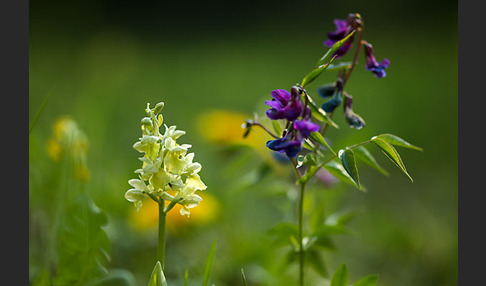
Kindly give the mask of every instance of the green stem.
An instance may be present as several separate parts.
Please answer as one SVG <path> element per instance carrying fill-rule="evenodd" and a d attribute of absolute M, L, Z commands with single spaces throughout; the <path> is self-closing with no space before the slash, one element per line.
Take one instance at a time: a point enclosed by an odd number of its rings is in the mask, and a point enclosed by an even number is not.
<path fill-rule="evenodd" d="M 305 252 L 303 246 L 303 217 L 304 199 L 306 183 L 302 182 L 301 184 L 300 182 L 300 192 L 298 216 L 298 230 L 299 252 L 299 285 L 302 286 L 304 285 L 304 276 L 305 256 Z"/>
<path fill-rule="evenodd" d="M 165 257 L 166 227 L 166 217 L 167 213 L 164 211 L 165 205 L 165 200 L 160 200 L 159 203 L 159 223 L 158 236 L 157 255 L 157 259 L 161 264 L 163 270 L 164 268 Z"/>

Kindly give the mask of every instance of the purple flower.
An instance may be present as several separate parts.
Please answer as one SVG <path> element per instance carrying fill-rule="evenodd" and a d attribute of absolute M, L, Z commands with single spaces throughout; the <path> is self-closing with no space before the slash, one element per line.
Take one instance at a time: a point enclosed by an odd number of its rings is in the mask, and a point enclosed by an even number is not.
<path fill-rule="evenodd" d="M 296 120 L 301 114 L 303 109 L 299 94 L 297 89 L 292 88 L 292 94 L 286 90 L 282 89 L 273 90 L 271 93 L 272 98 L 274 99 L 264 102 L 268 105 L 272 108 L 268 110 L 266 112 L 267 117 L 273 120 L 280 119 L 286 119 L 290 121 Z"/>
<path fill-rule="evenodd" d="M 267 141 L 266 146 L 270 149 L 276 151 L 280 153 L 285 153 L 289 158 L 293 158 L 294 157 L 302 150 L 302 141 L 300 140 L 292 140 L 288 133 L 285 137 L 273 140 L 271 140 Z"/>
<path fill-rule="evenodd" d="M 372 45 L 366 42 L 363 43 L 363 44 L 365 48 L 364 50 L 366 57 L 366 70 L 368 70 L 372 72 L 377 78 L 382 78 L 386 76 L 386 74 L 385 69 L 389 67 L 390 62 L 389 60 L 385 58 L 384 60 L 379 63 L 377 62 L 373 52 Z"/>
<path fill-rule="evenodd" d="M 328 39 L 323 44 L 329 47 L 331 47 L 337 42 L 343 39 L 351 33 L 360 23 L 360 19 L 359 15 L 355 14 L 349 14 L 347 20 L 341 19 L 335 19 L 334 22 L 336 29 L 334 32 L 327 32 Z M 352 35 L 335 53 L 337 56 L 337 58 L 344 56 L 350 49 L 353 43 L 354 35 Z"/>
<path fill-rule="evenodd" d="M 309 137 L 311 132 L 315 132 L 320 130 L 320 125 L 311 121 L 311 108 L 307 107 L 302 119 L 303 120 L 297 120 L 293 122 L 293 126 L 294 130 L 296 130 L 300 133 L 300 137 L 302 137 L 306 139 Z"/>
<path fill-rule="evenodd" d="M 309 137 L 311 132 L 314 132 L 319 131 L 320 127 L 320 125 L 312 122 L 309 120 L 296 120 L 293 125 L 294 127 L 294 129 L 298 130 L 300 133 L 304 138 L 308 138 Z"/>

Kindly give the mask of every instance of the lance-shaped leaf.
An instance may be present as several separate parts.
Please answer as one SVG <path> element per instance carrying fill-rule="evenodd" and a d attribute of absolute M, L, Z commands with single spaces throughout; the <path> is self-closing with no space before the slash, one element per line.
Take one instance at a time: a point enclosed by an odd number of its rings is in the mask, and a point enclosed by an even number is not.
<path fill-rule="evenodd" d="M 327 147 L 332 153 L 336 154 L 334 150 L 330 147 L 325 139 L 322 135 L 321 133 L 317 132 L 311 132 L 310 134 L 310 138 L 311 138 L 321 145 Z"/>
<path fill-rule="evenodd" d="M 423 149 L 419 147 L 413 145 L 407 142 L 401 138 L 395 135 L 391 134 L 380 134 L 382 135 L 375 136 L 371 139 L 376 138 L 378 138 L 392 145 L 396 146 L 403 147 L 419 151 L 423 151 Z"/>
<path fill-rule="evenodd" d="M 380 166 L 372 154 L 363 146 L 360 146 L 353 149 L 356 158 L 360 160 L 381 173 L 387 176 L 390 174 Z"/>
<path fill-rule="evenodd" d="M 311 249 L 310 251 L 306 252 L 305 258 L 306 260 L 309 264 L 320 276 L 324 277 L 328 277 L 328 274 L 324 261 L 321 256 L 318 250 L 316 249 Z"/>
<path fill-rule="evenodd" d="M 66 214 L 68 214 L 65 218 L 59 239 L 58 253 L 59 259 L 59 267 L 56 275 L 53 281 L 53 285 L 85 285 L 105 276 L 109 273 L 105 266 L 109 260 L 110 242 L 106 233 L 102 227 L 107 223 L 107 217 L 105 213 L 95 205 L 91 198 L 84 194 L 79 194 L 67 208 Z"/>
<path fill-rule="evenodd" d="M 316 66 L 319 66 L 328 61 L 334 54 L 348 39 L 350 37 L 355 34 L 355 30 L 350 33 L 343 39 L 333 44 L 333 46 L 327 51 L 325 55 L 320 58 L 317 63 Z"/>
<path fill-rule="evenodd" d="M 326 70 L 329 71 L 336 71 L 345 70 L 351 68 L 352 64 L 351 62 L 345 62 L 341 63 L 335 64 L 330 64 Z"/>
<path fill-rule="evenodd" d="M 337 56 L 335 56 L 331 58 L 329 62 L 324 64 L 320 65 L 306 75 L 302 81 L 301 86 L 304 87 L 306 86 L 316 79 L 329 65 L 336 57 Z"/>
<path fill-rule="evenodd" d="M 338 157 L 342 165 L 348 174 L 350 176 L 357 186 L 359 189 L 360 185 L 358 171 L 355 160 L 353 151 L 351 149 L 347 148 L 345 149 L 340 149 L 338 153 Z"/>
<path fill-rule="evenodd" d="M 374 137 L 370 140 L 377 145 L 389 159 L 407 175 L 412 182 L 414 182 L 412 178 L 408 173 L 402 160 L 399 154 L 394 147 L 382 139 L 381 139 L 377 137 Z"/>
<path fill-rule="evenodd" d="M 378 276 L 376 275 L 370 275 L 362 278 L 356 282 L 351 285 L 353 286 L 376 286 L 378 280 Z"/>
<path fill-rule="evenodd" d="M 202 286 L 206 286 L 209 284 L 209 280 L 212 268 L 214 261 L 216 249 L 216 239 L 213 243 L 209 253 L 208 256 L 204 272 L 204 274 Z"/>
<path fill-rule="evenodd" d="M 243 268 L 241 268 L 241 272 L 243 281 L 243 285 L 245 286 L 249 285 L 247 283 L 245 274 Z"/>
<path fill-rule="evenodd" d="M 330 286 L 347 286 L 348 284 L 349 275 L 348 270 L 346 264 L 342 264 L 335 272 L 332 277 L 331 279 Z"/>
<path fill-rule="evenodd" d="M 153 270 L 149 281 L 148 286 L 167 286 L 167 282 L 165 277 L 163 273 L 161 264 L 158 260 Z"/>
<path fill-rule="evenodd" d="M 340 180 L 344 182 L 354 186 L 354 187 L 358 187 L 357 186 L 353 179 L 351 178 L 342 165 L 334 160 L 332 160 L 324 165 L 323 167 L 326 168 L 329 172 Z M 366 193 L 366 189 L 361 183 L 358 189 Z"/>
<path fill-rule="evenodd" d="M 317 106 L 310 96 L 307 96 L 308 100 L 308 106 L 310 107 L 312 114 L 313 117 L 319 121 L 324 122 L 336 128 L 340 128 L 339 127 L 329 116 L 321 107 Z M 305 99 L 305 95 L 303 95 L 304 97 Z"/>

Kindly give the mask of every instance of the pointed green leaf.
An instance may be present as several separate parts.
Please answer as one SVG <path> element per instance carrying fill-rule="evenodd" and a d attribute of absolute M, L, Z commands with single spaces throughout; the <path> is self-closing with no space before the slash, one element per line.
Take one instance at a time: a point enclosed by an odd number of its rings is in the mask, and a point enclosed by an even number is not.
<path fill-rule="evenodd" d="M 347 149 L 340 149 L 338 153 L 338 157 L 342 165 L 348 174 L 356 184 L 359 189 L 360 185 L 358 171 L 355 160 L 353 151 L 351 149 L 345 148 Z"/>
<path fill-rule="evenodd" d="M 419 147 L 413 145 L 407 142 L 401 138 L 392 134 L 380 134 L 382 135 L 375 136 L 371 139 L 373 140 L 373 138 L 377 138 L 381 139 L 390 144 L 396 146 L 403 147 L 420 151 L 423 151 L 423 149 Z"/>
<path fill-rule="evenodd" d="M 343 39 L 337 42 L 327 51 L 325 55 L 320 58 L 317 63 L 316 66 L 319 66 L 328 61 L 332 56 L 348 39 L 350 37 L 355 34 L 355 30 L 350 33 Z"/>
<path fill-rule="evenodd" d="M 378 276 L 376 275 L 370 275 L 362 278 L 353 284 L 351 285 L 354 286 L 376 286 L 378 280 Z"/>
<path fill-rule="evenodd" d="M 107 224 L 108 219 L 106 214 L 96 206 L 89 196 L 81 193 L 68 205 L 66 212 L 68 214 L 64 219 L 59 239 L 58 252 L 59 266 L 56 275 L 53 279 L 53 284 L 60 285 L 88 284 L 109 274 L 106 265 L 109 260 L 110 242 L 106 233 L 102 227 Z"/>
<path fill-rule="evenodd" d="M 335 58 L 337 56 L 333 56 L 330 61 L 327 63 L 320 65 L 306 75 L 302 81 L 301 86 L 304 87 L 306 86 L 316 79 L 329 65 Z"/>
<path fill-rule="evenodd" d="M 362 161 L 371 167 L 375 169 L 381 173 L 387 176 L 389 175 L 389 173 L 381 167 L 375 159 L 373 155 L 363 146 L 359 146 L 359 147 L 353 149 L 356 158 Z"/>
<path fill-rule="evenodd" d="M 149 281 L 148 286 L 167 286 L 167 282 L 165 277 L 163 273 L 161 264 L 158 260 L 153 270 Z"/>
<path fill-rule="evenodd" d="M 214 261 L 216 248 L 216 239 L 213 243 L 208 256 L 206 264 L 204 274 L 202 286 L 206 286 L 208 285 L 211 272 Z"/>
<path fill-rule="evenodd" d="M 321 133 L 317 132 L 311 132 L 310 134 L 310 138 L 311 138 L 321 145 L 326 147 L 327 148 L 332 152 L 335 154 L 336 154 L 332 148 L 330 147 L 325 139 L 322 135 Z"/>
<path fill-rule="evenodd" d="M 346 264 L 342 264 L 335 272 L 332 277 L 331 279 L 330 286 L 347 286 L 348 281 L 349 277 L 348 270 Z"/>
<path fill-rule="evenodd" d="M 324 165 L 324 166 L 329 172 L 340 180 L 344 182 L 354 186 L 354 187 L 358 187 L 354 181 L 348 174 L 342 165 L 334 160 Z M 366 193 L 366 189 L 361 183 L 358 189 Z"/>
<path fill-rule="evenodd" d="M 316 154 L 312 153 L 308 153 L 310 154 L 305 155 L 303 159 L 302 164 L 304 166 L 317 166 L 318 164 L 318 159 L 316 158 Z"/>
<path fill-rule="evenodd" d="M 328 274 L 324 261 L 321 256 L 319 252 L 315 249 L 312 250 L 307 252 L 306 253 L 305 258 L 306 260 L 309 264 L 320 276 L 324 277 L 328 277 Z"/>
<path fill-rule="evenodd" d="M 374 143 L 380 148 L 387 157 L 407 175 L 412 182 L 414 182 L 412 178 L 408 173 L 402 160 L 399 154 L 393 146 L 381 139 L 377 137 L 374 137 L 370 140 Z"/>
<path fill-rule="evenodd" d="M 243 285 L 245 286 L 249 285 L 247 283 L 245 274 L 243 268 L 241 268 L 241 272 L 243 281 Z"/>
<path fill-rule="evenodd" d="M 324 122 L 336 128 L 340 128 L 339 127 L 329 116 L 322 108 L 318 107 L 312 99 L 308 95 L 308 106 L 310 107 L 312 115 L 315 119 L 319 121 Z"/>
<path fill-rule="evenodd" d="M 329 71 L 338 71 L 347 69 L 351 68 L 352 64 L 351 62 L 341 62 L 343 63 L 334 64 L 330 64 L 326 70 Z"/>

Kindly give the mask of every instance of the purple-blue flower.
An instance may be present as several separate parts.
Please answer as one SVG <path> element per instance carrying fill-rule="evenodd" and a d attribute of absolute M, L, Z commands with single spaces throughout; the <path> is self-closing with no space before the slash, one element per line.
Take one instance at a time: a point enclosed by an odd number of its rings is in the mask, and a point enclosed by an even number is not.
<path fill-rule="evenodd" d="M 386 74 L 385 69 L 389 67 L 390 61 L 386 58 L 382 61 L 379 63 L 377 62 L 373 52 L 372 46 L 370 43 L 364 42 L 363 44 L 365 48 L 364 50 L 366 58 L 366 69 L 370 71 L 378 78 L 382 78 L 386 76 Z"/>
<path fill-rule="evenodd" d="M 292 88 L 292 94 L 286 90 L 282 89 L 272 90 L 271 95 L 274 99 L 264 102 L 272 108 L 266 111 L 267 117 L 273 120 L 280 119 L 286 119 L 290 121 L 294 121 L 299 117 L 302 112 L 303 108 L 299 93 Z"/>
<path fill-rule="evenodd" d="M 302 149 L 302 141 L 300 140 L 291 139 L 290 134 L 287 134 L 285 137 L 273 140 L 271 140 L 267 141 L 266 146 L 270 149 L 276 151 L 280 153 L 284 153 L 290 158 L 292 158 L 296 156 Z"/>
<path fill-rule="evenodd" d="M 336 82 L 335 87 L 335 91 L 332 98 L 326 102 L 321 106 L 325 112 L 330 113 L 331 113 L 341 104 L 342 100 L 343 86 L 342 79 L 338 79 Z"/>
<path fill-rule="evenodd" d="M 323 44 L 329 47 L 331 47 L 337 42 L 343 39 L 351 33 L 356 27 L 359 23 L 359 18 L 357 14 L 349 14 L 347 20 L 341 19 L 335 19 L 334 22 L 336 29 L 334 32 L 327 32 L 328 39 Z M 344 56 L 351 48 L 354 38 L 354 34 L 334 53 L 338 58 Z"/>

